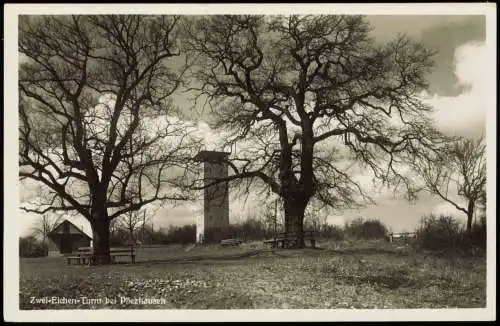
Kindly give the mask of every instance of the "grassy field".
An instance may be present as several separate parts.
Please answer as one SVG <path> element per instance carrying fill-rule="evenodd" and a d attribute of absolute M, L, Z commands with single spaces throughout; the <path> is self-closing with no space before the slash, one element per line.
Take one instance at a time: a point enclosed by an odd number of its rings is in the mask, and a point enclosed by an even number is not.
<path fill-rule="evenodd" d="M 320 241 L 318 249 L 288 250 L 270 250 L 257 243 L 244 244 L 237 248 L 220 248 L 213 246 L 176 245 L 153 248 L 138 248 L 137 264 L 119 264 L 107 266 L 67 266 L 64 257 L 20 259 L 20 309 L 246 309 L 250 308 L 269 309 L 289 308 L 293 309 L 378 308 L 482 308 L 486 306 L 486 257 L 463 257 L 415 252 L 383 242 L 375 241 L 330 243 Z"/>

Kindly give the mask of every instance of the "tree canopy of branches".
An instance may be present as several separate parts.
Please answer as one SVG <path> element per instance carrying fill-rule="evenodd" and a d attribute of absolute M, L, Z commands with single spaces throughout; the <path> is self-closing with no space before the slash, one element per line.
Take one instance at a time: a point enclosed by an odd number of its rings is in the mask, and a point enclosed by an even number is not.
<path fill-rule="evenodd" d="M 475 210 L 478 208 L 486 209 L 486 147 L 483 137 L 476 139 L 466 138 L 458 139 L 440 153 L 415 161 L 415 167 L 424 181 L 424 189 L 437 196 L 454 206 L 458 210 L 467 215 L 467 231 L 471 230 Z M 465 201 L 465 205 L 458 201 L 456 195 Z"/>
<path fill-rule="evenodd" d="M 425 148 L 432 148 L 442 141 L 441 134 L 433 128 L 429 115 L 431 108 L 423 103 L 418 96 L 427 86 L 426 75 L 432 67 L 432 52 L 403 35 L 385 44 L 378 44 L 370 36 L 370 27 L 363 17 L 334 15 L 318 16 L 228 16 L 193 17 L 188 41 L 189 51 L 197 55 L 201 63 L 193 73 L 199 86 L 193 86 L 216 115 L 216 127 L 228 133 L 226 147 L 232 152 L 228 163 L 232 170 L 231 176 L 217 181 L 241 182 L 254 180 L 267 187 L 282 198 L 287 231 L 294 230 L 299 233 L 299 246 L 304 246 L 301 237 L 305 210 L 311 198 L 316 198 L 334 208 L 349 207 L 369 197 L 348 167 L 352 163 L 371 172 L 382 184 L 404 188 L 407 194 L 412 195 L 412 181 L 402 168 Z"/>
<path fill-rule="evenodd" d="M 20 147 L 19 151 L 20 179 L 34 181 L 44 185 L 50 199 L 36 206 L 27 205 L 22 208 L 29 212 L 42 213 L 49 211 L 76 211 L 88 219 L 93 229 L 94 252 L 100 264 L 109 262 L 109 221 L 158 200 L 180 200 L 188 198 L 170 185 L 179 183 L 175 179 L 182 176 L 188 157 L 192 156 L 193 143 L 185 126 L 176 118 L 171 96 L 181 84 L 187 63 L 180 54 L 178 46 L 180 16 L 21 16 L 19 20 L 19 43 L 20 61 L 19 84 L 20 95 L 19 108 L 20 120 L 19 135 Z"/>

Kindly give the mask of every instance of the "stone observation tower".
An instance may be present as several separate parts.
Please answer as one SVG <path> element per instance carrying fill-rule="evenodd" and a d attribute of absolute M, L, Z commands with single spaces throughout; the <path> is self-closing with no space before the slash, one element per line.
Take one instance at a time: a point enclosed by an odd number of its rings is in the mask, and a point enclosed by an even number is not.
<path fill-rule="evenodd" d="M 211 239 L 207 239 L 207 232 L 211 229 L 217 229 L 229 227 L 229 189 L 227 182 L 222 182 L 204 188 L 204 213 L 203 220 L 196 224 L 197 242 L 218 241 L 222 238 L 223 234 L 218 234 L 217 230 L 213 230 Z M 225 161 L 230 153 L 215 151 L 201 151 L 196 155 L 194 159 L 200 162 L 204 162 L 204 181 L 205 187 L 215 181 L 213 180 L 224 178 L 228 176 L 228 167 Z"/>

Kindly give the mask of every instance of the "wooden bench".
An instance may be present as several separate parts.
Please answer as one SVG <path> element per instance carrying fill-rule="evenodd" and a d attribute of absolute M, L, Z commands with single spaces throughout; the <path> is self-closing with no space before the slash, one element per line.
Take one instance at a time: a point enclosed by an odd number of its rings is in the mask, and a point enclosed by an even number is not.
<path fill-rule="evenodd" d="M 220 241 L 220 246 L 226 247 L 229 246 L 239 246 L 242 242 L 242 240 L 236 239 L 225 239 Z"/>
<path fill-rule="evenodd" d="M 76 255 L 66 257 L 67 259 L 67 264 L 71 266 L 71 261 L 76 261 L 78 265 L 87 264 L 91 264 L 93 259 L 94 259 L 93 252 L 91 247 L 82 247 L 78 249 Z M 136 250 L 133 246 L 128 248 L 110 248 L 110 255 L 113 263 L 117 262 L 116 261 L 116 257 L 130 257 L 132 262 L 135 263 Z"/>
<path fill-rule="evenodd" d="M 293 232 L 285 232 L 281 233 L 278 233 L 273 239 L 265 240 L 264 243 L 265 244 L 271 245 L 272 248 L 289 248 L 293 247 L 297 244 L 298 238 L 297 233 Z M 315 244 L 314 231 L 308 230 L 303 231 L 303 237 L 304 241 L 310 241 L 311 247 L 315 248 Z"/>
<path fill-rule="evenodd" d="M 127 248 L 118 248 L 110 249 L 110 255 L 113 263 L 117 262 L 116 261 L 116 257 L 130 257 L 132 263 L 135 263 L 135 259 L 136 253 L 135 247 L 131 247 Z"/>
<path fill-rule="evenodd" d="M 68 266 L 69 265 L 71 265 L 71 262 L 74 261 L 79 265 L 85 264 L 89 264 L 91 263 L 92 253 L 92 248 L 90 247 L 80 247 L 79 249 L 78 247 L 76 254 L 71 256 L 66 257 Z"/>

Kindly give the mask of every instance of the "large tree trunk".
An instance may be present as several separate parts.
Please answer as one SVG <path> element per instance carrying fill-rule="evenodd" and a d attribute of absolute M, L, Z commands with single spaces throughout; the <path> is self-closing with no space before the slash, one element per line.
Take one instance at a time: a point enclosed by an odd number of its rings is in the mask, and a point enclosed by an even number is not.
<path fill-rule="evenodd" d="M 293 232 L 297 234 L 297 242 L 295 246 L 298 248 L 305 248 L 303 226 L 305 209 L 307 205 L 307 202 L 298 200 L 295 198 L 284 198 L 285 224 L 285 232 Z"/>
<path fill-rule="evenodd" d="M 475 208 L 475 203 L 473 200 L 469 200 L 468 204 L 467 215 L 467 231 L 470 232 L 472 228 L 473 217 Z"/>
<path fill-rule="evenodd" d="M 100 265 L 104 264 L 108 264 L 111 262 L 110 251 L 110 219 L 106 216 L 101 218 L 96 219 L 92 222 L 93 238 L 93 262 Z"/>

